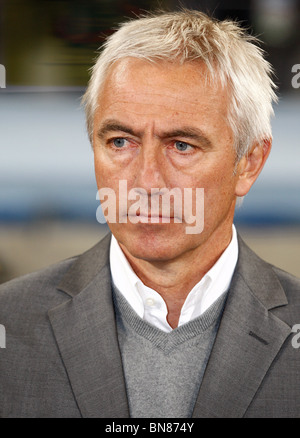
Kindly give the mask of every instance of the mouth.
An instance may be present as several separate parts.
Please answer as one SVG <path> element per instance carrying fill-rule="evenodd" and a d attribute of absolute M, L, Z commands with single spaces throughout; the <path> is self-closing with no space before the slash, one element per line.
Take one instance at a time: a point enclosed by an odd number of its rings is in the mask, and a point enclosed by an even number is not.
<path fill-rule="evenodd" d="M 129 219 L 129 221 L 135 222 L 148 223 L 168 223 L 173 222 L 177 218 L 173 215 L 153 214 L 146 212 L 139 212 L 141 213 L 131 214 L 126 214 Z"/>

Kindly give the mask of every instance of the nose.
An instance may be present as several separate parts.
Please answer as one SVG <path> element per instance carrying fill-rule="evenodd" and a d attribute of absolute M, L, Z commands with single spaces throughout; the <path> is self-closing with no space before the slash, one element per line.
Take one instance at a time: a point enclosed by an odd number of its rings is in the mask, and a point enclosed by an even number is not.
<path fill-rule="evenodd" d="M 159 189 L 167 187 L 166 182 L 166 166 L 165 159 L 162 148 L 160 144 L 154 140 L 150 141 L 144 142 L 141 148 L 136 165 L 135 187 L 145 189 L 149 196 L 151 193 L 151 189 Z"/>

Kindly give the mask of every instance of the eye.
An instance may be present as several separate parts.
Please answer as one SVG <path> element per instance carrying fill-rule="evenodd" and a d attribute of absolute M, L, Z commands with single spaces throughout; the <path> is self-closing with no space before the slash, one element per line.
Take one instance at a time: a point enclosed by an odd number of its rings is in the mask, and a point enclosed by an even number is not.
<path fill-rule="evenodd" d="M 192 150 L 193 148 L 192 146 L 187 143 L 186 143 L 182 141 L 176 141 L 175 143 L 175 147 L 178 151 L 182 152 L 186 152 Z"/>
<path fill-rule="evenodd" d="M 126 140 L 127 139 L 121 138 L 115 138 L 113 141 L 113 145 L 118 148 L 123 148 L 125 146 Z"/>

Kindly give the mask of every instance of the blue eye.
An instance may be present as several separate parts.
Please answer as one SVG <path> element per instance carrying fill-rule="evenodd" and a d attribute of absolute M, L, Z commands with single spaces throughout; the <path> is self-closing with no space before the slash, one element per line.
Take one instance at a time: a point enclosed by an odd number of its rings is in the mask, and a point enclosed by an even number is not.
<path fill-rule="evenodd" d="M 126 140 L 123 138 L 117 138 L 113 140 L 114 147 L 115 145 L 117 148 L 121 148 L 125 146 L 125 144 Z"/>
<path fill-rule="evenodd" d="M 184 142 L 180 141 L 176 141 L 175 144 L 176 149 L 181 152 L 184 152 L 190 149 L 191 148 L 193 147 L 188 144 Z"/>

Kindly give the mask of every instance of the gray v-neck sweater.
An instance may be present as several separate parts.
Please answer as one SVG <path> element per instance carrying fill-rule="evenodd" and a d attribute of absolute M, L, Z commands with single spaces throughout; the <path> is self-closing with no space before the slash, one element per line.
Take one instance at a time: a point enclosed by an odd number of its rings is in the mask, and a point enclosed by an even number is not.
<path fill-rule="evenodd" d="M 114 288 L 114 299 L 119 343 L 122 359 L 131 418 L 187 418 L 191 417 L 204 373 L 218 328 L 227 294 L 223 294 L 204 314 L 168 333 L 162 331 L 140 318 L 119 291 Z"/>

